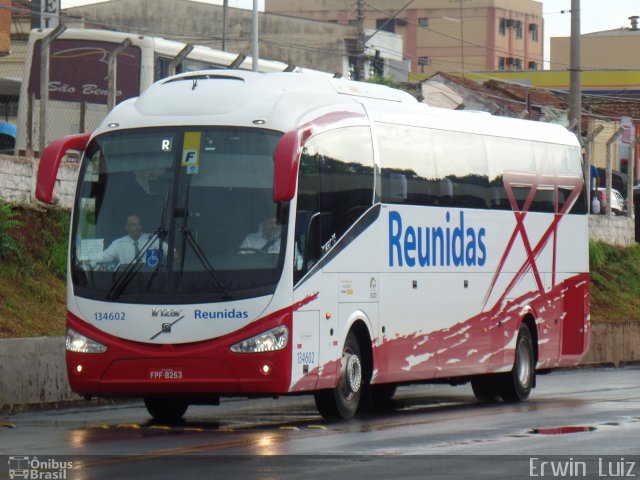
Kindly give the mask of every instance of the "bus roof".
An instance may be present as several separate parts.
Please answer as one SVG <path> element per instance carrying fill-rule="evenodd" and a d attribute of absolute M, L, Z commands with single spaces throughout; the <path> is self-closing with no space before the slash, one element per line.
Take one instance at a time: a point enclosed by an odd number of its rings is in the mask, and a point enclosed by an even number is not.
<path fill-rule="evenodd" d="M 261 73 L 233 70 L 209 70 L 180 74 L 157 82 L 147 89 L 140 97 L 123 102 L 109 114 L 97 131 L 112 130 L 106 126 L 118 123 L 118 128 L 132 128 L 173 125 L 222 125 L 253 126 L 259 124 L 266 128 L 281 131 L 292 130 L 324 113 L 339 110 L 363 112 L 362 99 L 375 100 L 383 102 L 418 104 L 417 100 L 407 93 L 380 85 L 356 82 L 324 76 L 294 73 Z"/>
<path fill-rule="evenodd" d="M 116 125 L 119 129 L 174 125 L 215 125 L 256 126 L 284 132 L 293 130 L 327 113 L 341 111 L 359 113 L 368 115 L 371 120 L 488 135 L 500 136 L 571 145 L 578 145 L 577 137 L 562 126 L 539 122 L 492 116 L 488 113 L 455 111 L 428 106 L 419 102 L 408 93 L 381 85 L 299 73 L 262 73 L 234 70 L 210 70 L 181 74 L 156 82 L 139 97 L 125 101 L 109 114 L 96 133 L 112 129 L 106 125 Z"/>

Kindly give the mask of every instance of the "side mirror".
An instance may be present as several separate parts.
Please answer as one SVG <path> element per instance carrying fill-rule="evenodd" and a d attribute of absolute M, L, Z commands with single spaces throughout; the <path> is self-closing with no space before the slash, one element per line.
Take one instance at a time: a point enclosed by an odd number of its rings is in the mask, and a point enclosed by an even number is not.
<path fill-rule="evenodd" d="M 85 133 L 64 137 L 56 140 L 50 143 L 45 149 L 39 163 L 36 186 L 36 196 L 38 200 L 47 203 L 52 203 L 53 192 L 60 164 L 62 159 L 69 150 L 74 150 L 83 152 L 86 148 L 92 133 Z"/>
<path fill-rule="evenodd" d="M 296 130 L 285 133 L 277 145 L 273 155 L 274 163 L 273 198 L 273 202 L 284 202 L 292 200 L 295 194 L 298 170 L 300 159 L 301 136 L 299 131 Z"/>

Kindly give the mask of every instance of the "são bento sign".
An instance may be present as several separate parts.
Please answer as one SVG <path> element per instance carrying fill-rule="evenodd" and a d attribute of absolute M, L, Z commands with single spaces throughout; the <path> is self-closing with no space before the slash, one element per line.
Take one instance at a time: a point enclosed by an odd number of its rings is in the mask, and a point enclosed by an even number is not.
<path fill-rule="evenodd" d="M 50 57 L 49 96 L 50 100 L 106 104 L 108 93 L 108 74 L 109 54 L 119 45 L 114 43 L 86 40 L 57 39 L 52 42 Z M 116 102 L 139 95 L 140 87 L 141 50 L 135 46 L 130 46 L 117 57 Z M 29 81 L 29 93 L 40 99 L 40 89 L 41 41 L 37 41 L 34 47 L 32 65 Z"/>

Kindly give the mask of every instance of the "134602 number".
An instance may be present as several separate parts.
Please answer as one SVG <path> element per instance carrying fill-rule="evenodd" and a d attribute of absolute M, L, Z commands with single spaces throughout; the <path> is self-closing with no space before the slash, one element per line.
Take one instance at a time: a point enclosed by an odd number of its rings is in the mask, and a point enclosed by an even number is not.
<path fill-rule="evenodd" d="M 298 364 L 300 364 L 311 365 L 315 363 L 315 352 L 304 351 L 302 352 L 298 352 L 297 355 L 297 360 Z"/>
<path fill-rule="evenodd" d="M 122 321 L 126 320 L 126 312 L 97 312 L 93 314 L 96 321 Z"/>

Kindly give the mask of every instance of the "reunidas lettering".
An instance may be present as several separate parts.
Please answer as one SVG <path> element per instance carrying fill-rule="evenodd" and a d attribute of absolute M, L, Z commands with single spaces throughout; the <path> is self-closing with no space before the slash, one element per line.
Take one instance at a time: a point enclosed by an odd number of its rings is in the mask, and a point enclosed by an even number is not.
<path fill-rule="evenodd" d="M 208 311 L 197 309 L 194 312 L 194 319 L 224 319 L 243 318 L 247 319 L 249 315 L 247 311 L 242 311 L 234 309 L 224 309 L 224 311 Z"/>
<path fill-rule="evenodd" d="M 475 229 L 470 227 L 465 229 L 464 211 L 460 211 L 458 225 L 449 225 L 452 216 L 448 210 L 445 215 L 446 226 L 435 226 L 415 227 L 411 225 L 404 227 L 400 213 L 396 211 L 389 211 L 389 266 L 405 266 L 412 267 L 417 266 L 424 267 L 447 266 L 482 266 L 486 263 L 487 253 L 485 242 L 486 228 Z"/>

